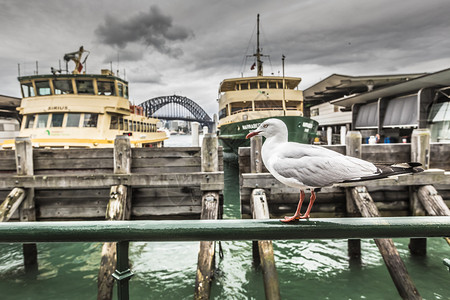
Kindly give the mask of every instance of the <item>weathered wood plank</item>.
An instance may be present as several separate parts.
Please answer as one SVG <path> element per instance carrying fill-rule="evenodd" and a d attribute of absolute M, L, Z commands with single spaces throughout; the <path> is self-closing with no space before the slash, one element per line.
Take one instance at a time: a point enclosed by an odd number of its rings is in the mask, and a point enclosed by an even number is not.
<path fill-rule="evenodd" d="M 430 148 L 431 153 L 430 156 L 430 168 L 438 168 L 446 170 L 450 170 L 450 143 L 431 143 Z"/>
<path fill-rule="evenodd" d="M 197 186 L 203 184 L 205 189 L 208 188 L 208 184 L 214 185 L 223 182 L 223 172 L 200 172 L 191 174 L 179 173 L 153 174 L 113 174 L 93 175 L 89 176 L 85 175 L 67 175 L 63 177 L 56 175 L 13 176 L 6 178 L 0 181 L 0 189 L 5 189 L 15 187 L 52 189 L 65 188 L 80 188 L 103 187 L 123 184 L 135 187 L 152 187 L 175 186 Z"/>

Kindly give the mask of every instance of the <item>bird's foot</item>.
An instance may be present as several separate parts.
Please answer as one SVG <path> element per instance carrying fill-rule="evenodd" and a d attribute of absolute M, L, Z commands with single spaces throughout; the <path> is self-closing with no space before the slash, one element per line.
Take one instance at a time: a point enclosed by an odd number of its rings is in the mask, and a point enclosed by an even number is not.
<path fill-rule="evenodd" d="M 285 218 L 280 220 L 282 222 L 287 223 L 300 220 L 301 219 L 309 219 L 309 214 L 307 215 L 303 215 L 299 214 L 301 215 L 296 215 L 289 217 L 286 216 Z"/>
<path fill-rule="evenodd" d="M 299 219 L 303 217 L 300 215 L 293 215 L 295 216 L 287 217 L 287 216 L 283 219 L 279 220 L 282 222 L 286 223 L 299 220 Z"/>

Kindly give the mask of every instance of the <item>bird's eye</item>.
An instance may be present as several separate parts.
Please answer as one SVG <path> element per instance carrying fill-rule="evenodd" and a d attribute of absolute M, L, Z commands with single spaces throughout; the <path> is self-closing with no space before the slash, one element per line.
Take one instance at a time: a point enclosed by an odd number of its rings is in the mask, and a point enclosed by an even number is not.
<path fill-rule="evenodd" d="M 264 128 L 267 128 L 268 126 L 268 124 L 263 125 Z"/>

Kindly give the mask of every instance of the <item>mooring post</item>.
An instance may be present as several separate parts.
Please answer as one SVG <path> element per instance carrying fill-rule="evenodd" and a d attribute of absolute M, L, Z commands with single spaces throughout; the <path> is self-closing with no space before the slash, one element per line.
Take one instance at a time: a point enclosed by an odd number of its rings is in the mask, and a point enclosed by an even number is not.
<path fill-rule="evenodd" d="M 358 158 L 361 158 L 362 140 L 362 134 L 358 131 L 348 131 L 347 133 L 345 142 L 346 146 L 346 155 Z M 351 263 L 361 264 L 361 241 L 358 239 L 348 239 L 348 255 Z M 351 189 L 346 187 L 346 204 L 347 216 L 354 217 L 360 215 L 355 205 L 351 195 Z"/>
<path fill-rule="evenodd" d="M 33 152 L 32 143 L 30 137 L 17 137 L 15 140 L 15 153 L 17 173 L 19 175 L 34 175 Z M 36 217 L 34 193 L 34 188 L 29 188 L 24 191 L 26 195 L 19 209 L 19 217 L 21 222 L 25 222 L 36 221 Z M 26 272 L 34 272 L 38 270 L 37 253 L 37 246 L 34 244 L 23 244 L 24 264 Z"/>
<path fill-rule="evenodd" d="M 117 278 L 113 276 L 114 271 L 119 270 L 115 273 L 120 274 L 123 270 L 119 269 L 117 258 L 118 253 L 117 249 L 124 249 L 125 244 L 128 252 L 128 243 L 120 245 L 114 242 L 103 243 L 101 263 L 98 275 L 98 289 L 97 300 L 108 300 L 112 298 L 114 282 Z M 131 188 L 124 185 L 111 186 L 110 197 L 107 207 L 106 214 L 106 220 L 126 220 L 130 218 L 131 210 Z M 131 174 L 131 147 L 129 138 L 126 136 L 117 136 L 114 142 L 114 157 L 113 161 L 114 169 L 114 174 Z M 120 287 L 122 293 L 126 293 L 124 289 Z M 128 287 L 128 278 L 125 283 Z M 122 260 L 122 265 L 125 264 Z M 124 283 L 120 283 L 122 286 Z"/>
<path fill-rule="evenodd" d="M 421 163 L 424 169 L 429 169 L 430 155 L 430 145 L 431 135 L 429 129 L 414 129 L 411 138 L 411 161 Z M 414 255 L 422 256 L 426 255 L 427 242 L 427 238 L 411 238 L 408 246 L 411 254 Z M 424 207 L 420 200 L 418 196 L 416 187 L 410 187 L 410 207 L 412 215 L 424 215 L 425 213 Z"/>
<path fill-rule="evenodd" d="M 411 278 L 392 240 L 393 239 L 374 239 L 377 246 L 394 283 L 400 295 L 404 299 L 422 299 Z M 368 192 L 365 186 L 351 188 L 351 195 L 356 207 L 363 217 L 379 217 L 379 212 L 369 193 Z"/>
<path fill-rule="evenodd" d="M 197 122 L 192 122 L 191 125 L 192 144 L 193 147 L 197 147 L 200 146 L 199 141 L 199 123 Z"/>
<path fill-rule="evenodd" d="M 195 286 L 194 299 L 209 299 L 211 283 L 213 278 L 215 266 L 215 241 L 201 241 L 198 256 L 198 261 Z M 215 133 L 209 133 L 204 136 L 201 151 L 201 168 L 202 172 L 215 172 L 219 170 L 218 153 L 218 140 Z M 206 191 L 202 197 L 202 204 L 201 219 L 218 219 L 219 205 L 219 193 L 215 191 Z"/>
<path fill-rule="evenodd" d="M 255 136 L 250 139 L 250 169 L 251 173 L 262 173 L 262 164 L 263 166 L 261 153 L 262 145 L 262 136 Z M 260 260 L 258 241 L 252 241 L 252 251 L 253 263 L 255 267 L 259 267 L 261 259 Z"/>

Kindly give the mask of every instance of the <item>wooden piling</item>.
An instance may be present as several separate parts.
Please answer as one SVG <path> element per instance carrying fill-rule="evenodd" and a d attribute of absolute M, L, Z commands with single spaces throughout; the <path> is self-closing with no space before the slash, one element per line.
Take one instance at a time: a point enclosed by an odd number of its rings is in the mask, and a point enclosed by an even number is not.
<path fill-rule="evenodd" d="M 381 254 L 393 281 L 400 295 L 404 299 L 422 299 L 411 278 L 392 240 L 393 239 L 374 239 L 375 242 Z M 362 186 L 351 188 L 351 192 L 352 198 L 361 215 L 364 217 L 378 217 L 379 213 L 377 208 L 366 188 L 367 187 Z"/>
<path fill-rule="evenodd" d="M 429 169 L 430 159 L 430 147 L 431 135 L 429 129 L 414 129 L 411 138 L 411 162 L 418 162 L 422 164 L 422 168 Z M 427 242 L 427 238 L 411 238 L 408 246 L 411 254 L 418 256 L 422 256 L 426 255 Z M 423 215 L 425 211 L 424 207 L 421 202 L 418 198 L 417 193 L 414 188 L 409 188 L 410 200 L 410 208 L 413 216 L 419 215 Z"/>
<path fill-rule="evenodd" d="M 361 158 L 362 148 L 362 134 L 358 131 L 349 131 L 346 136 L 345 145 L 346 143 L 346 155 L 358 158 Z M 349 259 L 352 264 L 361 265 L 361 239 L 350 239 L 347 241 L 348 247 L 348 253 Z M 357 207 L 355 205 L 351 195 L 351 189 L 346 188 L 346 208 L 347 216 L 352 217 L 358 216 L 359 214 Z"/>
<path fill-rule="evenodd" d="M 15 153 L 17 173 L 19 175 L 34 175 L 33 154 L 33 150 L 31 140 L 29 137 L 17 137 L 15 140 Z M 19 217 L 21 222 L 36 221 L 36 217 L 34 193 L 34 188 L 27 188 L 25 191 L 25 197 L 19 209 Z M 24 266 L 26 272 L 34 272 L 38 270 L 37 253 L 37 244 L 23 244 Z"/>
<path fill-rule="evenodd" d="M 257 241 L 257 243 L 261 269 L 263 274 L 265 293 L 266 299 L 281 299 L 278 276 L 275 263 L 273 247 L 272 241 L 268 240 Z M 252 211 L 254 219 L 269 219 L 269 212 L 265 193 L 263 189 L 254 189 L 252 193 L 251 202 Z"/>
<path fill-rule="evenodd" d="M 198 261 L 195 286 L 194 299 L 209 299 L 210 295 L 210 289 L 213 278 L 215 267 L 215 241 L 200 241 L 200 247 L 198 255 Z M 218 153 L 218 141 L 217 136 L 213 133 L 204 135 L 201 152 L 201 168 L 202 172 L 215 172 L 219 170 Z M 203 194 L 202 199 L 202 206 L 201 219 L 218 219 L 219 209 L 219 195 L 218 191 L 208 191 Z"/>
<path fill-rule="evenodd" d="M 25 198 L 26 194 L 25 190 L 21 188 L 14 188 L 8 195 L 5 200 L 0 206 L 0 222 L 7 222 L 18 208 L 22 202 Z"/>
<path fill-rule="evenodd" d="M 252 246 L 253 260 L 256 267 L 260 266 L 263 274 L 264 285 L 265 291 L 266 299 L 281 299 L 280 293 L 278 276 L 275 263 L 273 247 L 272 241 L 268 240 L 264 240 L 262 241 L 253 241 Z M 251 196 L 250 203 L 253 219 L 270 219 L 268 205 L 266 195 L 264 189 L 253 189 Z M 256 136 L 251 138 L 250 143 L 251 144 L 250 157 L 251 173 L 261 173 L 263 168 L 261 151 L 262 147 L 262 137 Z"/>
<path fill-rule="evenodd" d="M 114 280 L 112 276 L 116 268 L 117 259 L 116 254 L 117 243 L 113 242 L 103 243 L 101 261 L 98 276 L 98 289 L 97 300 L 107 300 L 112 299 Z M 106 211 L 106 220 L 126 220 L 130 218 L 131 208 L 131 189 L 124 185 L 117 185 L 110 188 L 110 199 Z M 117 136 L 114 143 L 114 174 L 129 174 L 131 171 L 131 147 L 129 139 L 127 136 Z"/>

